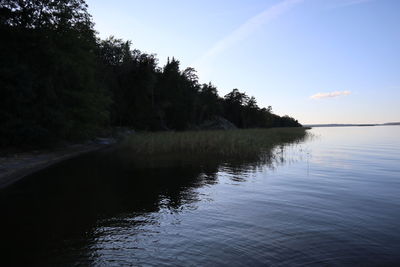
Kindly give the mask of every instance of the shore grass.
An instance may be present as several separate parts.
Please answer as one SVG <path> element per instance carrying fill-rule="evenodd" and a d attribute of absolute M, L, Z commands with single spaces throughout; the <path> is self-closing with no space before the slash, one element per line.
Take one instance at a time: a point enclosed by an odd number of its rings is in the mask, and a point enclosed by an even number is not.
<path fill-rule="evenodd" d="M 213 156 L 228 157 L 238 157 L 246 155 L 258 154 L 264 151 L 269 151 L 276 146 L 300 141 L 304 139 L 307 134 L 306 132 L 307 128 L 273 128 L 269 129 L 243 129 L 223 131 L 201 131 L 169 132 L 139 133 L 132 135 L 120 144 L 120 148 L 132 156 L 139 157 L 143 157 L 181 155 Z"/>

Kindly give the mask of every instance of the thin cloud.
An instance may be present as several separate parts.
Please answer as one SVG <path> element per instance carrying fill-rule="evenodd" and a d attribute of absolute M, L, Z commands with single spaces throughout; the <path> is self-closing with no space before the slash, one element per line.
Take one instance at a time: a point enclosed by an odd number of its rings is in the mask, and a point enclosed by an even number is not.
<path fill-rule="evenodd" d="M 193 65 L 197 66 L 202 65 L 217 55 L 236 43 L 244 39 L 248 36 L 267 23 L 283 14 L 295 6 L 304 1 L 305 0 L 284 0 L 277 4 L 276 4 L 251 18 L 244 23 L 231 33 L 220 40 L 216 43 L 199 58 Z"/>
<path fill-rule="evenodd" d="M 369 2 L 376 1 L 374 0 L 349 0 L 347 1 L 343 1 L 337 5 L 331 6 L 328 8 L 331 9 L 346 7 L 356 5 L 363 4 Z"/>
<path fill-rule="evenodd" d="M 311 96 L 309 97 L 312 99 L 317 99 L 332 98 L 342 96 L 346 96 L 351 94 L 351 91 L 334 91 L 336 92 L 322 93 L 318 93 Z"/>

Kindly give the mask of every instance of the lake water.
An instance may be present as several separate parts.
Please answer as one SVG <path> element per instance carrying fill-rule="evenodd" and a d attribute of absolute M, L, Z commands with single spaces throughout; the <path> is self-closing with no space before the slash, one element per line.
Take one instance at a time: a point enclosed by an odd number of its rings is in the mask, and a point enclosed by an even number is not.
<path fill-rule="evenodd" d="M 265 163 L 228 162 L 224 164 L 179 166 L 168 168 L 133 170 L 126 166 L 114 165 L 112 156 L 89 154 L 42 171 L 1 192 L 0 196 L 2 257 L 0 264 L 8 262 L 43 265 L 148 266 L 172 265 L 177 266 L 337 266 L 349 265 L 376 266 L 400 264 L 400 126 L 383 126 L 379 127 L 357 127 L 315 128 L 309 131 L 314 136 L 303 142 L 275 149 L 275 158 Z M 104 167 L 110 163 L 114 168 Z"/>

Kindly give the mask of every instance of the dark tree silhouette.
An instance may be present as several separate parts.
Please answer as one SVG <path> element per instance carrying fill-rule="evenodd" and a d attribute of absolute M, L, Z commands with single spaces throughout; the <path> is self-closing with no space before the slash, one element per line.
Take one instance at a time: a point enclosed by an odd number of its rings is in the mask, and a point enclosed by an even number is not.
<path fill-rule="evenodd" d="M 218 116 L 224 117 L 240 128 L 301 126 L 296 120 L 288 116 L 281 117 L 272 113 L 271 107 L 260 109 L 255 98 L 235 89 L 222 98 L 218 95 L 217 88 L 211 84 L 199 84 L 197 73 L 193 68 L 180 69 L 180 62 L 174 58 L 169 59 L 165 66 L 158 68 L 158 60 L 155 55 L 143 53 L 136 49 L 132 49 L 132 42 L 113 37 L 103 40 L 96 38 L 92 20 L 84 0 L 1 0 L 0 5 L 0 34 L 2 38 L 0 45 L 0 146 L 35 145 L 47 145 L 62 140 L 83 140 L 94 136 L 104 129 L 115 127 L 130 127 L 140 130 L 186 130 Z"/>

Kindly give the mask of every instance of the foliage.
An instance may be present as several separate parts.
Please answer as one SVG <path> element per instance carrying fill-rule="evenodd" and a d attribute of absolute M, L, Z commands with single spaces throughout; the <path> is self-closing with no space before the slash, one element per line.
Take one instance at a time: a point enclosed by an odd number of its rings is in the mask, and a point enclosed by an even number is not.
<path fill-rule="evenodd" d="M 105 88 L 98 83 L 98 76 L 95 53 L 96 41 L 89 15 L 86 11 L 86 4 L 81 0 L 69 1 L 14 1 L 8 0 L 0 2 L 0 10 L 3 15 L 0 26 L 0 33 L 3 39 L 0 45 L 0 141 L 0 145 L 47 144 L 53 141 L 66 139 L 75 140 L 87 138 L 94 135 L 104 124 L 108 119 L 107 106 L 110 101 L 106 94 Z"/>
<path fill-rule="evenodd" d="M 272 113 L 271 108 L 258 108 L 255 97 L 250 97 L 236 89 L 222 98 L 218 95 L 217 88 L 211 84 L 199 84 L 198 77 L 194 68 L 180 69 L 180 63 L 176 58 L 169 59 L 165 66 L 158 68 L 158 60 L 154 54 L 147 54 L 132 48 L 131 42 L 112 37 L 104 40 L 97 39 L 91 18 L 84 0 L 1 0 L 0 5 L 0 32 L 2 39 L 0 46 L 0 146 L 31 145 L 45 145 L 61 140 L 82 140 L 92 137 L 102 129 L 112 127 L 128 127 L 140 130 L 185 130 L 222 115 L 240 128 L 296 127 L 301 126 L 296 120 L 287 116 L 281 117 Z"/>

